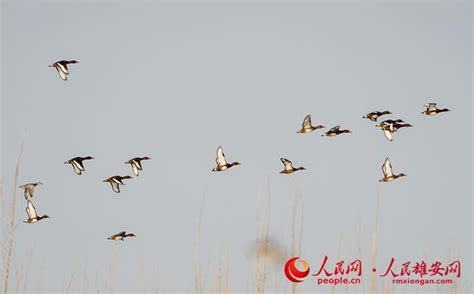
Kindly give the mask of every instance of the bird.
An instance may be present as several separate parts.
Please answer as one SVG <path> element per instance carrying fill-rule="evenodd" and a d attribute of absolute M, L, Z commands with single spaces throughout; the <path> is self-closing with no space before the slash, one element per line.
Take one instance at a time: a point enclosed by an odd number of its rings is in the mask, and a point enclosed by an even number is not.
<path fill-rule="evenodd" d="M 392 124 L 398 124 L 403 123 L 405 122 L 401 119 L 392 120 L 394 119 L 387 119 L 389 120 L 385 120 L 374 125 L 377 127 L 381 127 L 386 126 Z"/>
<path fill-rule="evenodd" d="M 340 130 L 340 126 L 335 126 L 326 132 L 322 135 L 320 136 L 332 137 L 340 134 L 347 133 L 351 133 L 353 132 L 347 129 Z"/>
<path fill-rule="evenodd" d="M 67 65 L 69 64 L 73 64 L 80 63 L 76 60 L 60 60 L 48 66 L 56 68 L 61 79 L 65 81 L 67 80 L 67 76 L 69 75 L 69 71 Z"/>
<path fill-rule="evenodd" d="M 299 133 L 308 133 L 318 129 L 324 128 L 324 126 L 323 125 L 319 125 L 313 126 L 311 122 L 311 116 L 309 113 L 304 119 L 302 124 L 302 128 L 296 132 Z"/>
<path fill-rule="evenodd" d="M 280 159 L 284 166 L 284 169 L 279 173 L 286 174 L 290 174 L 296 171 L 302 170 L 306 170 L 306 168 L 302 167 L 293 167 L 293 165 L 291 161 L 285 158 L 280 158 Z"/>
<path fill-rule="evenodd" d="M 35 208 L 33 204 L 29 199 L 27 202 L 26 212 L 28 216 L 28 219 L 23 221 L 23 222 L 28 223 L 35 223 L 41 220 L 49 217 L 48 215 L 38 216 L 38 215 Z"/>
<path fill-rule="evenodd" d="M 398 174 L 394 174 L 392 170 L 392 166 L 390 161 L 388 157 L 387 157 L 384 162 L 382 166 L 382 169 L 384 177 L 378 181 L 381 182 L 389 182 L 401 177 L 406 176 L 406 174 L 402 173 Z"/>
<path fill-rule="evenodd" d="M 446 108 L 438 109 L 437 107 L 437 103 L 429 103 L 425 105 L 425 110 L 422 112 L 421 113 L 429 116 L 432 115 L 434 115 L 439 113 L 446 112 L 450 111 L 450 110 Z"/>
<path fill-rule="evenodd" d="M 120 193 L 120 189 L 119 185 L 125 185 L 122 180 L 127 179 L 132 179 L 132 177 L 128 175 L 124 176 L 115 175 L 104 180 L 103 181 L 103 182 L 107 182 L 111 184 L 112 190 L 117 193 Z"/>
<path fill-rule="evenodd" d="M 81 175 L 85 170 L 83 163 L 84 160 L 89 160 L 94 159 L 94 158 L 90 156 L 85 156 L 87 157 L 75 157 L 63 163 L 67 164 L 71 164 L 74 170 L 77 175 Z"/>
<path fill-rule="evenodd" d="M 397 132 L 400 129 L 406 127 L 413 127 L 413 125 L 409 124 L 410 123 L 391 121 L 393 122 L 387 123 L 386 122 L 380 125 L 380 127 L 383 132 L 385 136 L 389 141 L 393 141 L 393 133 Z M 401 120 L 396 120 L 399 121 L 403 121 Z"/>
<path fill-rule="evenodd" d="M 139 176 L 139 172 L 142 170 L 142 166 L 141 161 L 144 160 L 150 160 L 151 158 L 146 156 L 144 157 L 136 157 L 131 159 L 124 163 L 126 164 L 130 164 L 132 168 L 134 175 L 138 177 Z"/>
<path fill-rule="evenodd" d="M 376 122 L 379 117 L 383 115 L 392 114 L 390 111 L 374 111 L 369 113 L 362 117 L 365 118 L 372 120 L 370 121 Z"/>
<path fill-rule="evenodd" d="M 34 191 L 35 187 L 39 185 L 43 185 L 43 183 L 41 182 L 36 182 L 34 183 L 30 183 L 24 184 L 20 186 L 19 187 L 19 188 L 24 189 L 24 194 L 25 200 L 28 200 L 28 198 L 32 198 L 33 196 Z"/>
<path fill-rule="evenodd" d="M 219 146 L 216 152 L 217 156 L 216 155 L 216 160 L 217 166 L 211 170 L 215 172 L 218 171 L 223 171 L 228 169 L 236 165 L 240 165 L 240 163 L 239 162 L 235 162 L 229 163 L 226 161 L 222 146 Z"/>
<path fill-rule="evenodd" d="M 136 235 L 132 233 L 127 233 L 126 231 L 122 231 L 118 233 L 111 236 L 106 239 L 111 240 L 115 240 L 115 241 L 119 240 L 124 241 L 124 238 L 129 237 L 136 237 Z"/>

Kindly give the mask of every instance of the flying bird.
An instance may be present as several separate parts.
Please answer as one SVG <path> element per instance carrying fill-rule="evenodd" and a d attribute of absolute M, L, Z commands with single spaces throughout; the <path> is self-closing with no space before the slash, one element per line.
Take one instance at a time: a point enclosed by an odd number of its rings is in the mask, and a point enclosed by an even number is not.
<path fill-rule="evenodd" d="M 136 157 L 125 162 L 125 164 L 130 164 L 132 168 L 132 170 L 135 176 L 139 177 L 139 172 L 142 170 L 142 166 L 141 161 L 144 160 L 148 160 L 152 159 L 146 156 L 144 157 Z"/>
<path fill-rule="evenodd" d="M 387 120 L 380 123 L 376 124 L 377 127 L 380 127 L 384 135 L 389 141 L 393 141 L 393 134 L 399 130 L 399 129 L 407 127 L 412 127 L 414 126 L 408 123 L 407 123 L 400 119 L 396 119 L 398 120 Z"/>
<path fill-rule="evenodd" d="M 299 133 L 308 133 L 318 129 L 324 128 L 324 126 L 323 125 L 319 125 L 313 126 L 311 120 L 311 116 L 309 113 L 304 119 L 302 124 L 302 128 L 296 132 Z"/>
<path fill-rule="evenodd" d="M 216 153 L 216 162 L 217 166 L 211 170 L 214 171 L 223 171 L 228 169 L 236 165 L 240 165 L 240 163 L 239 162 L 235 162 L 229 163 L 226 161 L 222 146 L 219 146 Z"/>
<path fill-rule="evenodd" d="M 378 181 L 381 182 L 389 182 L 394 180 L 400 177 L 406 176 L 406 174 L 402 173 L 398 174 L 394 174 L 393 172 L 391 163 L 388 157 L 387 157 L 384 162 L 382 166 L 382 169 L 384 177 Z"/>
<path fill-rule="evenodd" d="M 129 237 L 136 237 L 136 235 L 132 233 L 127 233 L 126 231 L 122 231 L 120 232 L 109 237 L 108 236 L 108 240 L 115 240 L 115 241 L 119 240 L 124 241 L 124 238 Z"/>
<path fill-rule="evenodd" d="M 340 134 L 347 133 L 351 133 L 353 132 L 347 129 L 340 130 L 340 126 L 335 126 L 326 132 L 322 135 L 321 136 L 331 137 L 336 136 Z"/>
<path fill-rule="evenodd" d="M 117 193 L 120 193 L 120 189 L 119 185 L 125 185 L 122 180 L 127 179 L 132 179 L 132 177 L 127 175 L 126 176 L 122 176 L 116 175 L 103 180 L 103 182 L 107 182 L 110 183 L 111 186 L 113 191 Z"/>
<path fill-rule="evenodd" d="M 41 182 L 37 182 L 33 183 L 30 183 L 24 184 L 18 187 L 24 190 L 24 194 L 25 200 L 28 200 L 28 198 L 32 198 L 33 196 L 34 191 L 35 187 L 39 185 L 43 185 L 43 183 Z"/>
<path fill-rule="evenodd" d="M 293 167 L 293 165 L 291 161 L 285 158 L 280 158 L 280 159 L 284 166 L 284 168 L 280 173 L 286 174 L 290 174 L 296 171 L 302 170 L 306 170 L 305 169 L 304 167 Z"/>
<path fill-rule="evenodd" d="M 42 219 L 49 218 L 49 216 L 48 215 L 38 216 L 38 215 L 35 208 L 33 204 L 29 199 L 27 202 L 26 212 L 28 216 L 28 219 L 22 222 L 29 223 L 35 223 L 41 220 Z"/>
<path fill-rule="evenodd" d="M 438 109 L 437 107 L 437 103 L 429 103 L 425 105 L 425 110 L 422 112 L 421 113 L 429 116 L 432 115 L 434 115 L 439 113 L 446 112 L 450 111 L 450 110 L 446 108 Z"/>
<path fill-rule="evenodd" d="M 383 115 L 391 114 L 391 112 L 389 111 L 374 111 L 369 113 L 362 117 L 365 118 L 372 120 L 370 121 L 376 122 L 379 117 Z"/>
<path fill-rule="evenodd" d="M 84 160 L 89 160 L 94 159 L 94 158 L 90 156 L 85 156 L 87 157 L 75 157 L 63 163 L 67 164 L 71 164 L 74 170 L 77 175 L 81 175 L 85 170 L 83 163 Z"/>
<path fill-rule="evenodd" d="M 67 76 L 69 75 L 68 64 L 71 64 L 80 63 L 76 60 L 60 60 L 48 66 L 56 68 L 61 79 L 65 81 L 67 80 Z"/>

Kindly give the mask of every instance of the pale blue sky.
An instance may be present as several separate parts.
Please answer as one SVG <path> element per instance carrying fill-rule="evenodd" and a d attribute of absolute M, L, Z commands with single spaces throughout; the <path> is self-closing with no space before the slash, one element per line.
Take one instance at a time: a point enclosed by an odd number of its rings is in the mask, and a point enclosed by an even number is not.
<path fill-rule="evenodd" d="M 71 290 L 105 290 L 111 264 L 115 269 L 115 290 L 130 291 L 154 288 L 169 291 L 193 291 L 193 259 L 199 209 L 205 194 L 202 225 L 201 259 L 207 289 L 214 285 L 219 258 L 226 252 L 229 260 L 229 285 L 233 291 L 254 290 L 254 265 L 246 252 L 255 238 L 256 197 L 268 179 L 271 195 L 270 234 L 283 244 L 290 245 L 290 223 L 296 185 L 301 190 L 304 203 L 304 228 L 302 256 L 312 264 L 319 264 L 325 254 L 335 261 L 342 235 L 340 255 L 348 261 L 360 256 L 368 270 L 370 262 L 370 238 L 374 221 L 376 191 L 381 191 L 378 239 L 379 267 L 384 267 L 392 256 L 401 261 L 446 260 L 453 254 L 463 262 L 463 286 L 468 287 L 472 282 L 472 4 L 401 4 L 353 3 L 220 4 L 120 3 L 91 1 L 81 4 L 2 2 L 2 171 L 6 194 L 11 195 L 15 159 L 24 133 L 26 137 L 19 182 L 43 181 L 33 200 L 39 212 L 52 217 L 35 225 L 19 224 L 15 237 L 15 262 L 23 271 L 34 254 L 26 290 L 61 291 L 72 277 Z M 360 118 L 369 111 L 387 109 L 416 127 L 397 132 L 394 142 L 389 143 L 371 122 Z M 102 180 L 114 174 L 131 174 L 131 169 L 122 163 L 133 156 L 151 156 L 139 178 L 128 181 L 117 195 Z M 319 131 L 303 135 L 295 134 L 305 114 L 312 113 L 314 122 L 330 127 L 337 125 L 351 129 L 355 133 L 334 138 L 322 138 Z M 220 175 L 212 172 L 217 145 L 223 145 L 228 159 L 243 163 Z M 409 176 L 388 184 L 379 184 L 380 166 L 389 155 L 395 170 Z M 69 81 L 63 82 L 48 64 L 61 59 L 77 59 L 81 63 L 70 66 Z M 86 173 L 78 177 L 63 161 L 78 155 L 91 155 L 97 159 L 86 163 Z M 308 170 L 289 176 L 279 174 L 282 155 Z M 453 111 L 429 118 L 420 114 L 426 102 L 437 102 Z M 107 236 L 121 230 L 133 231 L 138 237 L 120 244 L 107 241 Z M 325 292 L 329 289 L 306 281 L 299 286 L 301 290 Z M 280 268 L 276 274 L 282 291 L 290 288 Z M 21 221 L 26 217 L 20 192 L 17 211 Z M 349 292 L 361 292 L 360 286 Z"/>

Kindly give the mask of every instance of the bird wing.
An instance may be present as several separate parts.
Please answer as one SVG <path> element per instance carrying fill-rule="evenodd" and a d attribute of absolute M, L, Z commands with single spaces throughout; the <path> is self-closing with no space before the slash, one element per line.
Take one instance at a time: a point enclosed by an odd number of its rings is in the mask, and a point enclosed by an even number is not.
<path fill-rule="evenodd" d="M 389 141 L 393 141 L 393 135 L 392 131 L 386 128 L 382 128 L 383 132 L 385 136 Z"/>
<path fill-rule="evenodd" d="M 118 233 L 113 236 L 124 236 L 126 233 L 126 231 L 122 231 Z"/>
<path fill-rule="evenodd" d="M 225 166 L 227 164 L 223 150 L 222 146 L 219 146 L 217 150 L 217 155 L 216 162 L 218 166 Z"/>
<path fill-rule="evenodd" d="M 34 190 L 34 186 L 28 185 L 25 188 L 24 193 L 25 199 L 28 199 L 28 197 L 33 197 Z"/>
<path fill-rule="evenodd" d="M 306 128 L 311 127 L 311 116 L 309 113 L 304 119 L 302 125 L 303 128 Z"/>
<path fill-rule="evenodd" d="M 120 193 L 120 188 L 118 183 L 114 181 L 110 181 L 111 186 L 113 191 L 117 193 Z"/>
<path fill-rule="evenodd" d="M 67 73 L 63 71 L 59 65 L 56 68 L 61 79 L 65 81 L 67 80 Z"/>
<path fill-rule="evenodd" d="M 60 61 L 56 63 L 61 71 L 65 74 L 69 74 L 69 72 L 67 66 L 67 61 L 63 60 L 65 61 Z"/>
<path fill-rule="evenodd" d="M 76 161 L 72 161 L 71 164 L 76 174 L 81 175 L 83 170 L 76 164 Z"/>
<path fill-rule="evenodd" d="M 383 165 L 382 166 L 382 170 L 385 177 L 391 176 L 393 175 L 391 163 L 388 157 L 387 157 Z"/>
<path fill-rule="evenodd" d="M 293 169 L 293 166 L 291 161 L 285 158 L 282 158 L 280 159 L 284 165 L 284 169 L 286 170 L 290 170 Z"/>
<path fill-rule="evenodd" d="M 340 127 L 341 126 L 336 126 L 332 128 L 328 131 L 331 132 L 335 132 L 339 131 Z"/>
<path fill-rule="evenodd" d="M 139 170 L 141 170 L 141 168 L 139 168 L 139 167 L 134 160 L 133 162 L 132 160 L 132 164 L 131 164 L 133 172 L 135 176 L 139 176 Z"/>
<path fill-rule="evenodd" d="M 37 215 L 36 210 L 32 202 L 28 200 L 27 204 L 26 211 L 30 219 L 31 218 L 37 218 Z"/>
<path fill-rule="evenodd" d="M 134 159 L 132 160 L 136 165 L 139 170 L 142 170 L 142 166 L 141 161 L 143 159 L 139 158 Z"/>

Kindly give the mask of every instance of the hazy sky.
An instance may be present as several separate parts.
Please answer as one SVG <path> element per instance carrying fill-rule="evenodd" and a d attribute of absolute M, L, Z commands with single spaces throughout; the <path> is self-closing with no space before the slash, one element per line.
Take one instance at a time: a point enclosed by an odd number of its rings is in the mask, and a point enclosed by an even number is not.
<path fill-rule="evenodd" d="M 349 288 L 352 294 L 368 288 L 371 245 L 377 190 L 380 194 L 378 233 L 378 267 L 384 268 L 393 256 L 398 261 L 448 261 L 453 256 L 462 261 L 464 288 L 472 284 L 472 11 L 470 3 L 446 4 L 325 4 L 256 4 L 173 4 L 90 2 L 81 4 L 2 2 L 2 170 L 5 194 L 11 196 L 16 156 L 23 136 L 26 140 L 19 177 L 20 182 L 43 181 L 33 200 L 40 214 L 48 214 L 51 218 L 32 225 L 20 223 L 15 234 L 14 263 L 23 273 L 32 259 L 25 290 L 61 291 L 70 283 L 70 290 L 105 291 L 109 280 L 116 290 L 129 291 L 156 288 L 168 291 L 193 291 L 193 259 L 200 207 L 204 197 L 200 252 L 205 289 L 214 288 L 220 259 L 227 257 L 230 289 L 240 292 L 254 290 L 255 266 L 248 252 L 255 239 L 257 198 L 268 182 L 271 199 L 270 235 L 287 248 L 291 242 L 291 219 L 296 190 L 300 189 L 304 203 L 304 230 L 301 256 L 317 266 L 326 254 L 332 261 L 362 259 L 365 266 L 363 287 Z M 373 110 L 389 110 L 415 127 L 400 130 L 391 143 L 362 115 Z M 150 156 L 140 177 L 127 181 L 118 195 L 102 180 L 116 174 L 132 174 L 125 160 L 144 155 Z M 296 133 L 305 115 L 311 112 L 314 123 L 352 129 L 352 134 L 323 139 L 320 131 L 302 135 Z M 217 145 L 223 145 L 228 160 L 243 163 L 223 173 L 212 173 Z M 380 185 L 381 165 L 388 155 L 396 172 L 405 172 L 409 177 Z M 64 83 L 48 64 L 61 59 L 77 59 L 81 63 L 71 66 L 69 80 Z M 95 160 L 86 162 L 86 173 L 79 177 L 63 162 L 71 157 L 93 155 Z M 426 102 L 437 102 L 453 111 L 429 118 L 420 114 Z M 280 175 L 282 155 L 308 170 L 290 175 Z M 134 232 L 138 237 L 118 243 L 105 240 L 109 235 L 123 230 Z M 307 280 L 298 287 L 302 290 L 327 292 L 329 288 L 318 286 Z M 17 214 L 20 221 L 26 218 L 22 193 L 18 190 Z M 291 289 L 280 268 L 275 273 L 281 290 Z M 268 291 L 275 286 L 269 277 Z M 417 290 L 398 286 L 397 290 Z"/>

